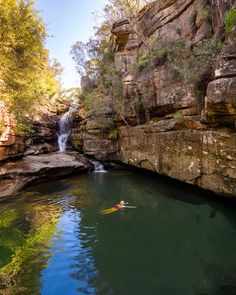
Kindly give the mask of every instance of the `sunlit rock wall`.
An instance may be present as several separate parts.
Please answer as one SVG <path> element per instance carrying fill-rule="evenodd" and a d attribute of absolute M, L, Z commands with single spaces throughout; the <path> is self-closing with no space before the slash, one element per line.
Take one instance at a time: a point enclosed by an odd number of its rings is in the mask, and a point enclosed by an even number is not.
<path fill-rule="evenodd" d="M 42 110 L 38 109 L 38 112 L 30 123 L 32 130 L 29 135 L 19 135 L 17 131 L 17 125 L 16 120 L 13 114 L 4 102 L 0 100 L 0 161 L 10 160 L 15 158 L 19 158 L 26 155 L 46 153 L 54 151 L 57 149 L 57 140 L 56 129 L 58 118 L 55 113 L 49 111 L 47 107 L 42 107 Z"/>
<path fill-rule="evenodd" d="M 236 1 L 223 1 L 177 0 L 175 1 L 157 1 L 147 8 L 140 12 L 140 22 L 145 36 L 150 37 L 167 47 L 171 47 L 176 40 L 183 39 L 187 47 L 191 48 L 205 39 L 219 38 L 224 43 L 215 65 L 211 65 L 216 69 L 213 77 L 210 70 L 199 71 L 199 78 L 197 83 L 191 83 L 187 85 L 171 71 L 172 64 L 167 62 L 150 69 L 144 70 L 137 75 L 133 75 L 131 69 L 138 52 L 145 53 L 145 48 L 125 21 L 115 24 L 113 28 L 113 33 L 115 37 L 116 65 L 123 73 L 123 95 L 120 99 L 126 107 L 124 116 L 129 125 L 123 124 L 120 128 L 119 144 L 120 150 L 120 161 L 138 167 L 143 168 L 211 190 L 221 195 L 236 196 L 236 135 L 235 131 L 236 109 L 236 28 L 232 29 L 231 33 L 225 36 L 224 31 L 225 13 L 234 5 Z M 138 113 L 133 104 L 134 97 L 138 97 L 141 108 Z M 202 60 L 203 69 L 205 60 L 203 55 Z"/>
<path fill-rule="evenodd" d="M 156 172 L 189 183 L 211 190 L 221 195 L 230 196 L 236 196 L 236 136 L 235 132 L 236 102 L 236 28 L 233 28 L 230 34 L 225 34 L 225 19 L 227 11 L 236 5 L 235 0 L 158 0 L 147 6 L 139 13 L 139 21 L 143 36 L 158 48 L 162 50 L 162 58 L 155 64 L 138 71 L 133 69 L 138 66 L 140 56 L 149 54 L 147 49 L 126 19 L 114 24 L 112 30 L 113 49 L 115 54 L 115 68 L 120 71 L 121 89 L 119 97 L 113 95 L 110 110 L 106 110 L 101 107 L 95 115 L 89 115 L 82 112 L 76 116 L 71 140 L 74 147 L 101 160 L 118 160 L 124 163 Z M 164 55 L 181 41 L 190 52 L 198 45 L 203 44 L 205 39 L 210 45 L 212 40 L 219 40 L 220 46 L 215 60 L 210 63 L 206 59 L 206 53 L 200 53 L 200 63 L 194 77 L 188 76 L 188 83 L 175 71 L 175 56 L 170 60 Z M 112 139 L 104 130 L 110 126 L 120 133 L 117 139 Z M 85 76 L 82 80 L 82 88 L 93 87 L 93 82 Z M 105 113 L 108 120 L 113 121 L 104 126 L 101 118 Z M 191 67 L 188 72 L 191 76 Z M 185 61 L 183 55 L 182 65 Z"/>

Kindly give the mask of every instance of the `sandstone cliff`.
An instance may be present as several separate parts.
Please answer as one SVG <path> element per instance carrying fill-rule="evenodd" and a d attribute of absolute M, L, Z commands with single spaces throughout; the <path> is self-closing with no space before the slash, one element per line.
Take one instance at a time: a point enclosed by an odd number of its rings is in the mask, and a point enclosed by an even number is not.
<path fill-rule="evenodd" d="M 4 102 L 0 101 L 0 145 L 0 161 L 10 160 L 24 156 L 32 154 L 38 154 L 50 152 L 57 150 L 57 142 L 56 129 L 58 118 L 55 111 L 52 110 L 51 106 L 46 106 L 38 107 L 38 109 L 34 116 L 33 120 L 29 121 L 29 125 L 32 129 L 29 135 L 25 134 L 20 134 L 17 128 L 16 120 L 13 114 Z"/>
<path fill-rule="evenodd" d="M 236 26 L 227 35 L 224 30 L 226 13 L 236 5 L 234 0 L 220 0 L 215 1 L 195 0 L 159 0 L 144 8 L 139 14 L 139 23 L 145 37 L 149 42 L 151 49 L 147 49 L 130 25 L 127 19 L 113 25 L 112 31 L 115 56 L 115 64 L 120 73 L 121 85 L 121 94 L 117 96 L 113 93 L 109 98 L 104 98 L 104 104 L 95 115 L 78 114 L 72 136 L 72 143 L 78 149 L 103 160 L 117 160 L 138 167 L 143 168 L 211 190 L 221 195 L 236 196 L 236 135 L 235 130 L 236 108 Z M 109 123 L 119 136 L 118 140 L 108 132 Z M 104 124 L 100 119 L 103 114 L 108 121 Z M 89 82 L 84 79 L 83 88 L 88 87 Z"/>

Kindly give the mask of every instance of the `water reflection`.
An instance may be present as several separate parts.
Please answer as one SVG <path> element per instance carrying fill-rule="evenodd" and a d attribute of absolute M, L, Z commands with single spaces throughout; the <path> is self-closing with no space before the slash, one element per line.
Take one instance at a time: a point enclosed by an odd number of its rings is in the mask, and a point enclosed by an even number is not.
<path fill-rule="evenodd" d="M 27 294 L 59 295 L 90 294 L 106 295 L 110 294 L 149 295 L 163 294 L 186 295 L 197 294 L 208 295 L 235 294 L 236 284 L 236 258 L 235 254 L 236 238 L 236 226 L 235 205 L 206 198 L 201 191 L 168 184 L 157 178 L 128 172 L 113 172 L 102 174 L 89 174 L 36 186 L 18 198 L 0 204 L 0 295 Z M 99 210 L 109 208 L 122 199 L 136 205 L 138 209 L 100 216 Z"/>
<path fill-rule="evenodd" d="M 17 200 L 16 204 L 3 204 L 0 211 L 1 215 L 0 228 L 0 255 L 1 259 L 0 280 L 0 294 L 23 294 L 28 288 L 28 282 L 31 286 L 31 279 L 27 280 L 27 275 L 32 275 L 32 266 L 34 266 L 34 276 L 39 278 L 41 270 L 45 267 L 48 257 L 46 253 L 51 246 L 51 238 L 55 231 L 56 225 L 60 217 L 61 208 L 56 204 L 51 204 L 44 205 L 37 203 L 33 205 L 30 203 L 23 203 Z M 29 294 L 38 294 L 38 286 L 33 286 L 33 287 Z"/>

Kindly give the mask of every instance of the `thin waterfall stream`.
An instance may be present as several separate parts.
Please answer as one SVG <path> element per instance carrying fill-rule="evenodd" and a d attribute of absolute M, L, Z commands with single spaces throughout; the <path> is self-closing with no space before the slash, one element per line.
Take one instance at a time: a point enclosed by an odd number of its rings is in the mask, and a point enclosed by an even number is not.
<path fill-rule="evenodd" d="M 60 118 L 59 122 L 59 126 L 58 141 L 59 150 L 62 154 L 66 149 L 68 140 L 71 132 L 73 120 L 72 119 L 72 113 L 76 110 L 72 107 L 70 107 L 68 111 Z"/>
<path fill-rule="evenodd" d="M 101 162 L 94 160 L 90 160 L 94 165 L 94 171 L 92 172 L 97 173 L 105 173 L 108 171 L 106 170 L 105 170 L 104 166 Z"/>

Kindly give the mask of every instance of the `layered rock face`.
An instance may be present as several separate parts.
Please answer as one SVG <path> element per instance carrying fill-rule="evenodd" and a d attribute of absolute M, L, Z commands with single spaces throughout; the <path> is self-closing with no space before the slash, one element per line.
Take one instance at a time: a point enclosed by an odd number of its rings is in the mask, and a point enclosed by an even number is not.
<path fill-rule="evenodd" d="M 3 101 L 0 101 L 0 143 L 0 162 L 5 160 L 9 160 L 32 154 L 38 154 L 51 152 L 57 150 L 57 140 L 56 129 L 58 118 L 55 113 L 49 111 L 44 109 L 38 112 L 34 119 L 32 123 L 32 134 L 29 136 L 20 136 L 16 134 L 16 121 L 13 114 L 11 113 L 9 109 Z"/>
<path fill-rule="evenodd" d="M 23 140 L 19 137 L 15 135 L 15 129 L 16 125 L 14 116 L 12 115 L 7 107 L 3 101 L 0 101 L 0 121 L 1 125 L 0 140 L 0 161 L 3 160 L 10 158 L 10 157 L 19 156 L 23 154 L 25 147 Z"/>
<path fill-rule="evenodd" d="M 112 130 L 114 130 L 110 127 L 114 125 L 113 118 L 114 113 L 111 107 L 107 103 L 108 97 L 105 97 L 102 102 L 100 107 L 99 107 L 91 113 L 87 114 L 84 110 L 82 104 L 73 114 L 73 119 L 74 125 L 70 138 L 73 147 L 77 150 L 83 153 L 88 156 L 94 156 L 97 160 L 104 161 L 111 161 L 118 160 L 119 158 L 117 153 L 118 149 L 118 144 L 116 140 L 112 136 Z"/>
<path fill-rule="evenodd" d="M 33 131 L 29 137 L 15 136 L 16 125 L 15 118 L 3 102 L 0 105 L 1 136 L 0 137 L 0 198 L 9 197 L 17 193 L 28 185 L 53 179 L 60 177 L 78 173 L 86 172 L 93 168 L 93 165 L 84 157 L 77 152 L 61 153 L 53 153 L 57 148 L 57 137 L 56 133 L 58 120 L 58 116 L 48 108 L 38 109 L 37 113 L 34 117 L 32 123 Z"/>
<path fill-rule="evenodd" d="M 218 57 L 216 66 L 212 63 L 206 67 L 203 65 L 207 62 L 202 51 L 202 68 L 200 67 L 197 79 L 186 84 L 180 76 L 174 74 L 171 68 L 175 62 L 174 58 L 167 62 L 141 72 L 137 75 L 131 75 L 128 66 L 133 60 L 138 51 L 145 51 L 144 45 L 135 43 L 135 35 L 127 24 L 122 23 L 114 25 L 113 32 L 116 37 L 116 47 L 118 51 L 116 55 L 116 64 L 124 73 L 123 83 L 124 101 L 126 105 L 126 118 L 130 123 L 135 121 L 135 113 L 131 106 L 132 98 L 137 95 L 144 112 L 142 125 L 121 127 L 119 144 L 121 161 L 139 167 L 151 170 L 213 191 L 219 194 L 230 196 L 236 196 L 236 135 L 235 131 L 236 105 L 236 27 L 223 39 L 225 12 L 232 7 L 235 1 L 195 1 L 181 0 L 179 1 L 157 1 L 140 13 L 140 19 L 145 36 L 150 36 L 167 47 L 173 48 L 180 38 L 190 50 L 207 40 L 221 38 L 223 46 Z M 215 74 L 211 74 L 210 67 L 215 67 Z M 129 38 L 124 41 L 125 31 Z"/>
<path fill-rule="evenodd" d="M 25 140 L 25 148 L 24 156 L 31 155 L 35 155 L 39 154 L 48 153 L 55 151 L 58 149 L 57 144 L 57 135 L 56 133 L 58 121 L 58 116 L 54 113 L 44 113 L 34 120 L 32 124 L 33 130 L 33 132 L 28 139 Z"/>
<path fill-rule="evenodd" d="M 33 183 L 37 183 L 51 179 L 55 179 L 59 177 L 70 175 L 74 173 L 79 173 L 86 172 L 93 168 L 93 166 L 87 159 L 80 155 L 76 152 L 74 153 L 72 152 L 67 154 L 53 153 L 38 155 L 31 155 L 27 156 L 20 160 L 14 162 L 10 162 L 3 164 L 0 168 L 0 198 L 9 197 L 15 194 L 25 187 L 25 186 Z"/>
<path fill-rule="evenodd" d="M 139 26 L 152 48 L 154 43 L 156 47 L 148 50 L 126 19 L 114 25 L 112 31 L 114 42 L 115 60 L 116 68 L 120 71 L 122 79 L 122 94 L 118 97 L 113 96 L 112 102 L 114 109 L 109 115 L 119 133 L 118 145 L 113 145 L 112 154 L 114 158 L 131 165 L 143 168 L 211 190 L 221 195 L 230 196 L 236 196 L 236 135 L 235 130 L 236 108 L 236 28 L 232 28 L 230 34 L 225 34 L 224 27 L 226 14 L 229 9 L 235 8 L 236 4 L 234 0 L 219 0 L 215 1 L 193 0 L 159 0 L 144 8 L 139 14 Z M 107 138 L 101 137 L 101 126 L 98 126 L 99 116 L 95 120 L 85 116 L 82 121 L 76 123 L 71 141 L 77 143 L 80 149 L 98 157 L 102 154 L 106 161 L 111 158 L 111 153 L 105 153 L 109 150 L 111 142 L 107 143 Z"/>

